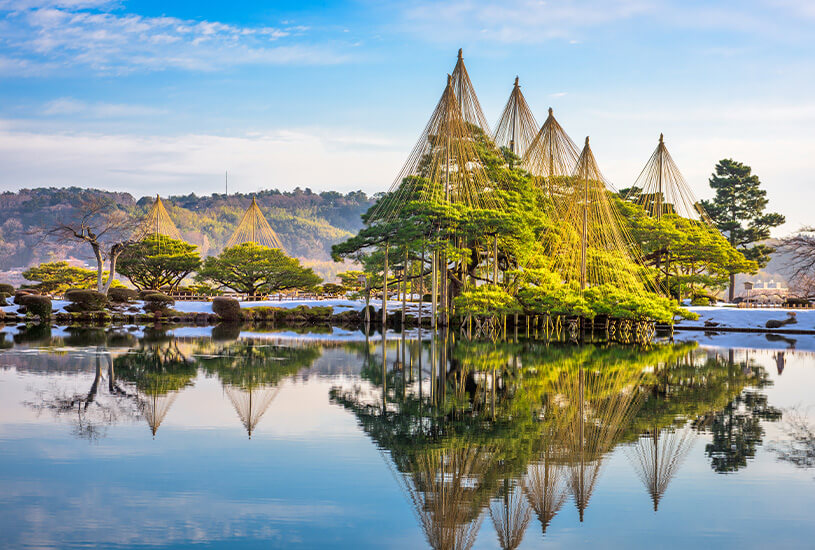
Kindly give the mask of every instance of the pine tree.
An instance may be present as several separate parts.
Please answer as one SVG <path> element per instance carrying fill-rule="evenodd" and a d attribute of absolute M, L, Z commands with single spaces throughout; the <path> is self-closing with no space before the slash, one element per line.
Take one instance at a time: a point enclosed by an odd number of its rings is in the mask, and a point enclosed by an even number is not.
<path fill-rule="evenodd" d="M 716 166 L 708 184 L 717 192 L 712 201 L 702 201 L 704 208 L 717 227 L 726 237 L 733 247 L 742 252 L 748 260 L 756 261 L 759 267 L 765 267 L 774 248 L 757 242 L 770 238 L 770 229 L 785 223 L 785 217 L 777 213 L 765 213 L 767 202 L 766 191 L 760 188 L 761 183 L 757 175 L 753 174 L 751 167 L 731 159 L 722 159 Z M 729 301 L 735 298 L 735 272 L 730 272 Z"/>

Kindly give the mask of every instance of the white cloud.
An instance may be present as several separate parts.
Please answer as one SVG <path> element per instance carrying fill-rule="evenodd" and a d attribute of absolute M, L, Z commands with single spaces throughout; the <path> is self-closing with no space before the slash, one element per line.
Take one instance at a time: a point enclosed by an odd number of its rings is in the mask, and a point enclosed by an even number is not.
<path fill-rule="evenodd" d="M 42 110 L 42 114 L 48 116 L 79 115 L 91 118 L 125 118 L 157 115 L 166 113 L 166 110 L 141 105 L 119 104 L 99 102 L 95 103 L 89 103 L 68 97 L 56 99 L 47 103 Z"/>
<path fill-rule="evenodd" d="M 19 122 L 0 121 L 0 163 L 3 167 L 4 190 L 25 187 L 53 186 L 58 187 L 75 185 L 127 191 L 136 195 L 201 193 L 222 192 L 224 170 L 230 171 L 230 190 L 244 192 L 270 188 L 291 189 L 297 186 L 321 190 L 348 191 L 362 189 L 371 192 L 386 190 L 399 170 L 408 144 L 397 144 L 376 135 L 367 135 L 341 129 L 288 129 L 269 131 L 248 136 L 225 136 L 202 134 L 170 136 L 141 136 L 83 133 L 71 134 L 21 129 Z"/>
<path fill-rule="evenodd" d="M 88 67 L 99 72 L 116 74 L 171 69 L 211 71 L 230 66 L 252 64 L 334 64 L 346 61 L 349 55 L 326 45 L 313 44 L 307 40 L 307 27 L 297 26 L 270 27 L 266 26 L 241 26 L 212 21 L 198 21 L 167 17 L 146 17 L 130 13 L 93 9 L 99 2 L 30 2 L 28 7 L 21 7 L 7 2 L 0 5 L 0 74 L 26 75 L 51 73 L 58 68 Z"/>

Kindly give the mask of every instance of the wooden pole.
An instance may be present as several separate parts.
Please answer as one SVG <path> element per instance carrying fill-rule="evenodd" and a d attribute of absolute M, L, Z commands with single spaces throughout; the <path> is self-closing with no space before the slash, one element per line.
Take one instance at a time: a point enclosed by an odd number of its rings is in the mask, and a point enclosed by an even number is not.
<path fill-rule="evenodd" d="M 437 250 L 434 250 L 432 256 L 432 268 L 431 279 L 432 295 L 431 299 L 432 315 L 432 325 L 433 329 L 437 329 L 437 312 L 438 280 L 438 276 L 437 272 L 438 268 L 438 255 Z"/>
<path fill-rule="evenodd" d="M 404 332 L 406 310 L 406 300 L 408 285 L 407 286 L 408 276 L 408 249 L 405 245 L 403 269 L 402 302 L 401 323 Z"/>
<path fill-rule="evenodd" d="M 423 285 L 424 281 L 425 249 L 424 251 L 424 244 L 422 247 L 420 268 L 419 273 L 419 310 L 418 317 L 419 327 L 423 326 L 422 325 L 423 311 L 423 299 L 424 289 Z"/>
<path fill-rule="evenodd" d="M 584 165 L 585 172 L 584 185 L 585 185 L 584 192 L 583 214 L 581 240 L 581 280 L 580 282 L 581 290 L 584 290 L 586 286 L 586 282 L 587 260 L 586 262 L 587 246 L 588 216 L 589 186 L 588 177 L 588 167 Z M 589 143 L 589 137 L 586 138 L 585 146 L 588 147 Z"/>
<path fill-rule="evenodd" d="M 383 340 L 385 334 L 387 323 L 387 304 L 388 282 L 389 267 L 388 264 L 388 254 L 389 244 L 387 240 L 385 244 L 384 261 L 383 293 L 382 296 L 382 328 Z"/>

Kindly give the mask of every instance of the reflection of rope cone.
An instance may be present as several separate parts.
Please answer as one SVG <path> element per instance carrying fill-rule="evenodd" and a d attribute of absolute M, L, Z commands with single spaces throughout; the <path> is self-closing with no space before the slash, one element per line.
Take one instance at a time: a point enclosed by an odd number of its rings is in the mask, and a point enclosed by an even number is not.
<path fill-rule="evenodd" d="M 419 518 L 430 546 L 435 549 L 462 550 L 472 548 L 481 524 L 480 508 L 473 500 L 480 486 L 481 476 L 488 466 L 490 458 L 490 451 L 474 444 L 453 449 L 433 449 L 420 453 L 415 460 L 413 471 L 403 473 L 404 484 Z"/>
<path fill-rule="evenodd" d="M 227 248 L 248 242 L 252 242 L 260 245 L 283 250 L 283 247 L 277 235 L 268 222 L 258 206 L 255 198 L 253 196 L 252 203 L 245 213 L 235 231 L 227 243 Z"/>
<path fill-rule="evenodd" d="M 510 489 L 499 499 L 495 499 L 490 505 L 489 512 L 502 549 L 514 549 L 520 546 L 531 516 L 531 511 L 524 498 L 522 489 Z"/>
<path fill-rule="evenodd" d="M 178 394 L 177 392 L 171 392 L 169 393 L 154 393 L 146 395 L 141 402 L 142 413 L 147 421 L 151 429 L 152 435 L 155 436 L 157 431 L 175 400 Z"/>
<path fill-rule="evenodd" d="M 261 418 L 265 413 L 281 389 L 277 386 L 263 386 L 250 389 L 243 389 L 236 387 L 230 386 L 226 388 L 226 392 L 241 420 L 250 438 Z"/>
<path fill-rule="evenodd" d="M 567 498 L 568 490 L 564 477 L 564 467 L 555 463 L 550 459 L 545 459 L 540 462 L 529 465 L 524 485 L 525 490 L 529 503 L 539 520 L 544 534 L 550 522 L 559 511 Z"/>
<path fill-rule="evenodd" d="M 655 429 L 640 436 L 632 451 L 628 453 L 629 459 L 633 464 L 638 475 L 650 494 L 654 507 L 654 511 L 658 510 L 659 503 L 673 477 L 676 473 L 693 445 L 693 439 L 690 428 L 686 426 L 678 430 L 671 428 L 663 430 Z"/>
<path fill-rule="evenodd" d="M 588 372 L 582 367 L 563 374 L 555 384 L 564 404 L 560 414 L 564 417 L 563 441 L 569 464 L 569 486 L 582 520 L 601 470 L 603 457 L 615 444 L 617 439 L 642 402 L 642 395 L 636 390 L 643 372 L 622 368 L 609 368 L 598 364 L 594 370 Z"/>

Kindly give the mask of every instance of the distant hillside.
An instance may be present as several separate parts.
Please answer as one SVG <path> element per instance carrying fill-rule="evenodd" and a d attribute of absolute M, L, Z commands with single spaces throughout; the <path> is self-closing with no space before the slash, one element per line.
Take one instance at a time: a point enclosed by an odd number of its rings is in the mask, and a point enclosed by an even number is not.
<path fill-rule="evenodd" d="M 185 239 L 199 246 L 203 255 L 217 254 L 230 237 L 242 215 L 254 196 L 269 222 L 278 234 L 287 252 L 312 264 L 325 276 L 331 275 L 330 250 L 332 245 L 356 233 L 361 226 L 360 216 L 372 205 L 373 199 L 362 192 L 343 194 L 335 192 L 316 193 L 298 188 L 289 192 L 270 190 L 251 195 L 215 195 L 200 197 L 194 195 L 162 197 L 165 205 Z M 39 226 L 50 226 L 69 215 L 73 208 L 88 198 L 102 196 L 111 198 L 123 208 L 135 212 L 144 212 L 151 206 L 154 197 L 145 197 L 137 200 L 129 194 L 77 188 L 40 188 L 0 193 L 0 271 L 71 257 L 90 260 L 89 250 L 79 245 L 64 245 L 48 241 L 43 243 L 30 231 Z"/>

